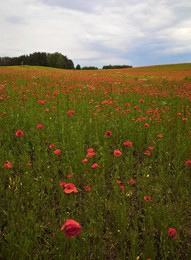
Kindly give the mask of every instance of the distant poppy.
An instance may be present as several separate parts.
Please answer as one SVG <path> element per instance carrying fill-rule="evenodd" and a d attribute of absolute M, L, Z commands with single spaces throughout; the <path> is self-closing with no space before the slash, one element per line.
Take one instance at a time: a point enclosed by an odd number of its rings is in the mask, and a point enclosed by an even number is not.
<path fill-rule="evenodd" d="M 169 228 L 168 231 L 168 236 L 172 238 L 174 240 L 176 240 L 178 236 L 177 230 L 173 228 Z"/>
<path fill-rule="evenodd" d="M 77 235 L 82 232 L 82 229 L 79 223 L 76 221 L 72 219 L 68 219 L 61 228 L 61 230 L 63 230 L 64 231 L 66 236 L 70 238 Z"/>
<path fill-rule="evenodd" d="M 185 163 L 186 165 L 190 165 L 191 164 L 191 160 L 187 160 Z"/>
<path fill-rule="evenodd" d="M 113 154 L 114 152 L 114 156 L 117 156 L 118 157 L 122 155 L 122 152 L 118 150 L 114 150 Z"/>
<path fill-rule="evenodd" d="M 130 181 L 129 179 L 129 183 L 133 185 L 134 184 L 136 183 L 135 180 L 131 179 Z"/>
<path fill-rule="evenodd" d="M 93 169 L 95 169 L 99 167 L 100 166 L 96 163 L 95 163 L 90 167 Z"/>
<path fill-rule="evenodd" d="M 66 194 L 73 193 L 71 192 L 77 193 L 78 191 L 76 187 L 73 183 L 67 183 L 63 186 L 65 187 L 64 191 Z"/>
<path fill-rule="evenodd" d="M 133 145 L 133 143 L 128 141 L 126 141 L 122 144 L 125 144 L 123 145 L 129 147 Z"/>
<path fill-rule="evenodd" d="M 16 133 L 16 136 L 24 136 L 24 132 L 22 130 L 18 130 Z"/>
<path fill-rule="evenodd" d="M 71 116 L 76 112 L 74 110 L 70 110 L 67 112 L 69 116 Z"/>
<path fill-rule="evenodd" d="M 91 189 L 91 187 L 87 185 L 85 188 L 86 191 L 90 191 Z"/>
<path fill-rule="evenodd" d="M 151 196 L 144 196 L 144 200 L 148 202 L 153 202 Z"/>
<path fill-rule="evenodd" d="M 38 124 L 37 127 L 39 129 L 43 129 L 44 127 L 44 125 L 42 124 Z"/>
<path fill-rule="evenodd" d="M 124 190 L 125 187 L 122 185 L 120 185 L 119 188 L 120 190 Z"/>
<path fill-rule="evenodd" d="M 112 131 L 106 131 L 105 134 L 108 138 L 109 137 L 112 135 Z"/>
<path fill-rule="evenodd" d="M 82 161 L 83 164 L 86 164 L 88 161 L 87 157 L 86 159 L 85 157 Z"/>
<path fill-rule="evenodd" d="M 55 149 L 56 147 L 56 145 L 54 144 L 50 144 L 49 147 L 51 149 Z"/>
<path fill-rule="evenodd" d="M 60 149 L 56 149 L 54 152 L 55 155 L 60 155 L 61 151 Z"/>
<path fill-rule="evenodd" d="M 10 161 L 6 161 L 8 162 L 4 164 L 4 168 L 8 168 L 8 169 L 12 168 L 11 162 Z"/>

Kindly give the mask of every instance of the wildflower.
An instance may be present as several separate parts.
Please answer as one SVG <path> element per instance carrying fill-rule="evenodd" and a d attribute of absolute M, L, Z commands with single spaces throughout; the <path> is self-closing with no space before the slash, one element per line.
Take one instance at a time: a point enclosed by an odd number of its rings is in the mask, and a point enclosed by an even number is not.
<path fill-rule="evenodd" d="M 153 150 L 155 148 L 153 146 L 149 146 L 148 148 L 149 150 Z"/>
<path fill-rule="evenodd" d="M 119 188 L 120 190 L 124 190 L 125 187 L 122 185 L 120 185 Z"/>
<path fill-rule="evenodd" d="M 112 135 L 112 131 L 106 131 L 105 134 L 108 138 L 109 137 Z"/>
<path fill-rule="evenodd" d="M 136 183 L 135 180 L 131 179 L 130 181 L 129 179 L 129 183 L 133 185 L 134 184 Z"/>
<path fill-rule="evenodd" d="M 3 117 L 4 116 L 8 114 L 6 112 L 2 112 Z"/>
<path fill-rule="evenodd" d="M 157 136 L 160 138 L 164 137 L 163 136 L 160 132 Z"/>
<path fill-rule="evenodd" d="M 87 158 L 84 158 L 82 161 L 83 164 L 86 164 L 88 162 Z"/>
<path fill-rule="evenodd" d="M 150 124 L 146 123 L 143 125 L 147 128 L 150 126 L 148 125 Z"/>
<path fill-rule="evenodd" d="M 146 155 L 150 156 L 151 154 L 152 153 L 148 150 L 147 150 L 143 153 Z"/>
<path fill-rule="evenodd" d="M 67 112 L 69 116 L 72 116 L 73 115 L 75 111 L 74 110 L 70 110 Z"/>
<path fill-rule="evenodd" d="M 10 161 L 6 161 L 8 162 L 4 164 L 4 168 L 8 168 L 8 169 L 12 168 L 11 162 Z"/>
<path fill-rule="evenodd" d="M 153 202 L 151 196 L 144 196 L 144 200 L 148 202 Z"/>
<path fill-rule="evenodd" d="M 62 186 L 62 187 L 66 185 L 66 182 L 60 182 L 60 186 Z"/>
<path fill-rule="evenodd" d="M 72 183 L 67 183 L 63 186 L 65 187 L 64 191 L 66 194 L 73 193 L 71 192 L 77 193 L 78 191 L 74 184 Z"/>
<path fill-rule="evenodd" d="M 67 176 L 68 178 L 72 178 L 73 176 L 73 174 L 68 174 Z"/>
<path fill-rule="evenodd" d="M 82 232 L 82 229 L 79 223 L 76 221 L 72 219 L 68 219 L 61 228 L 61 230 L 63 230 L 64 231 L 66 236 L 70 238 L 77 235 Z"/>
<path fill-rule="evenodd" d="M 54 144 L 50 144 L 49 147 L 51 149 L 55 149 L 56 147 L 56 145 Z"/>
<path fill-rule="evenodd" d="M 178 236 L 178 234 L 176 230 L 177 229 L 171 228 L 169 228 L 168 231 L 168 236 L 172 238 L 174 240 L 176 240 Z"/>
<path fill-rule="evenodd" d="M 26 165 L 28 167 L 30 167 L 32 164 L 29 162 L 27 162 Z"/>
<path fill-rule="evenodd" d="M 61 151 L 60 149 L 56 149 L 54 152 L 55 155 L 60 155 Z"/>
<path fill-rule="evenodd" d="M 139 100 L 140 103 L 144 103 L 144 100 L 142 99 Z"/>
<path fill-rule="evenodd" d="M 85 189 L 85 191 L 90 191 L 91 189 L 91 187 L 90 186 L 86 186 Z"/>
<path fill-rule="evenodd" d="M 118 157 L 122 155 L 122 152 L 118 150 L 114 150 L 113 154 L 114 152 L 114 156 L 117 156 Z"/>
<path fill-rule="evenodd" d="M 184 163 L 187 165 L 191 165 L 191 160 L 188 160 Z"/>
<path fill-rule="evenodd" d="M 24 132 L 22 130 L 18 130 L 16 133 L 16 136 L 24 136 Z"/>
<path fill-rule="evenodd" d="M 117 184 L 121 184 L 121 180 L 117 180 L 116 182 Z"/>
<path fill-rule="evenodd" d="M 133 143 L 128 141 L 126 141 L 122 144 L 125 144 L 123 145 L 129 147 L 133 145 Z"/>
<path fill-rule="evenodd" d="M 95 163 L 90 167 L 93 169 L 95 169 L 99 167 L 100 166 L 96 163 Z"/>
<path fill-rule="evenodd" d="M 37 127 L 39 129 L 43 129 L 44 127 L 44 125 L 42 124 L 38 124 Z"/>

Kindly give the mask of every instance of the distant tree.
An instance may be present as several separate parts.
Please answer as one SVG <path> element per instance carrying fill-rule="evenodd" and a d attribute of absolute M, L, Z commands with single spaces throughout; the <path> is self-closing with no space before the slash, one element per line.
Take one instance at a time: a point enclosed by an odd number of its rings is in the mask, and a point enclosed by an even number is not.
<path fill-rule="evenodd" d="M 103 69 L 117 69 L 128 68 L 132 68 L 132 66 L 128 65 L 106 65 L 101 68 Z"/>
<path fill-rule="evenodd" d="M 63 54 L 57 52 L 53 53 L 39 52 L 35 52 L 33 53 L 28 55 L 24 55 L 17 57 L 9 58 L 11 57 L 0 57 L 0 65 L 3 66 L 23 65 L 29 65 L 42 66 L 46 66 L 58 68 L 69 69 L 74 69 L 74 64 L 72 60 L 67 58 L 67 56 L 61 55 Z"/>
<path fill-rule="evenodd" d="M 76 70 L 80 70 L 81 68 L 81 67 L 78 63 L 76 66 Z"/>
<path fill-rule="evenodd" d="M 98 70 L 98 68 L 93 66 L 85 66 L 80 69 L 84 70 Z"/>

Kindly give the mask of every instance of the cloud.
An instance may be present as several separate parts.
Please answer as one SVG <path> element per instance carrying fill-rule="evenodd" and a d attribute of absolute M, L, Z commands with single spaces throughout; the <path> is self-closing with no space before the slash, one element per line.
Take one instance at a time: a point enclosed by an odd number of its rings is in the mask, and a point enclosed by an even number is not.
<path fill-rule="evenodd" d="M 35 51 L 60 52 L 72 59 L 75 63 L 94 65 L 101 67 L 108 64 L 127 64 L 134 65 L 156 63 L 163 58 L 166 63 L 167 56 L 172 59 L 172 55 L 177 55 L 181 54 L 181 59 L 184 59 L 184 54 L 191 57 L 191 19 L 190 15 L 191 11 L 191 5 L 190 1 L 184 0 L 180 1 L 174 0 L 149 0 L 145 1 L 135 0 L 96 0 L 92 1 L 82 0 L 81 1 L 75 0 L 66 1 L 56 0 L 8 0 L 2 2 L 0 8 L 1 15 L 0 20 L 1 41 L 0 42 L 0 56 L 14 56 L 31 53 Z"/>

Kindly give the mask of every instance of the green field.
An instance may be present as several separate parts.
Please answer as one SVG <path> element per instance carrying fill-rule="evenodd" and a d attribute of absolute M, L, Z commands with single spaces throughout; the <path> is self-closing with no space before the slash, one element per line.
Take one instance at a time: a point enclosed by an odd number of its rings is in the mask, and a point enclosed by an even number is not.
<path fill-rule="evenodd" d="M 117 259 L 144 260 L 175 259 L 189 260 L 191 255 L 191 64 L 178 64 L 117 70 L 82 71 L 54 69 L 42 67 L 0 67 L 0 170 L 1 176 L 0 189 L 1 193 L 0 216 L 1 229 L 0 238 L 0 259 L 86 259 Z M 80 226 L 72 226 L 70 230 L 63 226 L 69 218 L 78 222 Z"/>

